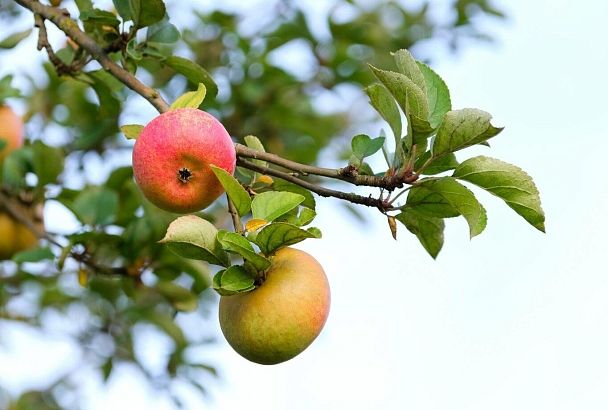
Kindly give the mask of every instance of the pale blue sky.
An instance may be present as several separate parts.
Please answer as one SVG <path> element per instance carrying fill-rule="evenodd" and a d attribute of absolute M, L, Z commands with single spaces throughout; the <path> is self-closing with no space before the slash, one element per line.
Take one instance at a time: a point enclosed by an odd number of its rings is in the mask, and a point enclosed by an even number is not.
<path fill-rule="evenodd" d="M 439 57 L 434 66 L 450 86 L 454 108 L 475 107 L 489 111 L 506 130 L 483 153 L 517 164 L 532 175 L 540 189 L 547 218 L 547 236 L 536 232 L 496 198 L 480 194 L 489 215 L 488 229 L 470 242 L 464 220 L 448 221 L 445 247 L 436 262 L 427 256 L 414 237 L 401 230 L 398 242 L 393 242 L 381 216 L 371 211 L 365 212 L 374 225 L 362 226 L 340 213 L 333 200 L 321 200 L 317 225 L 323 227 L 324 240 L 306 242 L 300 247 L 314 255 L 326 269 L 332 289 L 332 310 L 323 334 L 306 352 L 289 362 L 271 368 L 252 364 L 237 356 L 222 339 L 202 356 L 221 366 L 222 380 L 206 383 L 212 395 L 205 407 L 221 409 L 365 409 L 456 410 L 515 409 L 608 409 L 608 272 L 605 261 L 608 220 L 608 183 L 601 172 L 607 148 L 605 102 L 608 88 L 604 73 L 608 72 L 608 3 L 601 1 L 503 1 L 511 21 L 491 27 L 499 42 L 489 48 L 473 44 L 455 57 L 440 49 L 419 50 Z M 14 342 L 0 352 L 0 385 L 27 386 L 40 375 L 74 361 L 64 343 L 31 342 L 24 331 L 11 329 Z M 87 383 L 88 409 L 171 409 L 170 402 L 139 383 L 133 371 L 122 368 L 103 391 L 96 382 Z M 199 409 L 192 395 L 191 409 Z M 215 319 L 209 322 L 219 331 Z M 161 343 L 149 351 L 164 348 Z"/>

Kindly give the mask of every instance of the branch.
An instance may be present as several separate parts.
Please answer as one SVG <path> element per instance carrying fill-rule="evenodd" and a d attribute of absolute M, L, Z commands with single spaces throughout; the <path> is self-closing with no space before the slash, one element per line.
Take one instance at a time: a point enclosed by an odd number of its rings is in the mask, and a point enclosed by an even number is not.
<path fill-rule="evenodd" d="M 244 233 L 243 225 L 241 219 L 235 206 L 231 199 L 227 196 L 227 199 L 229 212 L 231 216 L 234 228 L 237 233 L 242 234 Z"/>
<path fill-rule="evenodd" d="M 357 194 L 344 192 L 325 188 L 303 180 L 297 177 L 281 171 L 272 168 L 261 166 L 247 160 L 237 157 L 237 165 L 260 173 L 280 178 L 303 187 L 323 197 L 332 197 L 344 200 L 353 203 L 377 208 L 384 212 L 391 209 L 390 205 L 382 199 L 362 196 Z"/>
<path fill-rule="evenodd" d="M 242 157 L 263 160 L 290 170 L 296 172 L 301 175 L 307 175 L 311 174 L 341 180 L 359 186 L 367 186 L 384 188 L 390 191 L 403 187 L 404 183 L 412 183 L 419 177 L 411 172 L 406 172 L 380 177 L 369 175 L 358 175 L 356 168 L 349 166 L 339 169 L 322 168 L 303 164 L 283 158 L 275 154 L 258 151 L 238 143 L 235 146 L 237 155 Z"/>
<path fill-rule="evenodd" d="M 61 30 L 92 56 L 101 66 L 129 88 L 142 96 L 147 100 L 161 113 L 167 111 L 169 107 L 168 103 L 164 100 L 157 90 L 147 86 L 126 70 L 118 65 L 106 54 L 101 46 L 94 40 L 81 30 L 76 22 L 70 18 L 67 10 L 50 7 L 42 4 L 35 0 L 13 0 L 18 4 L 47 20 L 51 21 Z"/>

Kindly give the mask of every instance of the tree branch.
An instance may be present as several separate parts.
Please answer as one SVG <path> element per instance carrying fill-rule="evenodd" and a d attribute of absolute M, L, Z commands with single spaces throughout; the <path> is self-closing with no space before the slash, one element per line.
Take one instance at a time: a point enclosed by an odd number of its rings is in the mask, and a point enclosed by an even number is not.
<path fill-rule="evenodd" d="M 14 0 L 15 2 L 54 24 L 99 62 L 101 66 L 129 88 L 142 96 L 147 100 L 161 113 L 167 111 L 169 107 L 168 103 L 164 100 L 157 90 L 147 86 L 126 70 L 118 65 L 106 54 L 101 46 L 79 28 L 78 24 L 70 18 L 67 10 L 46 6 L 36 0 Z"/>
<path fill-rule="evenodd" d="M 280 178 L 303 187 L 323 197 L 332 197 L 344 200 L 353 203 L 377 208 L 384 212 L 391 209 L 390 205 L 382 199 L 362 196 L 357 194 L 344 192 L 322 187 L 301 179 L 297 177 L 281 171 L 272 168 L 261 166 L 247 160 L 237 157 L 237 165 L 260 173 Z"/>

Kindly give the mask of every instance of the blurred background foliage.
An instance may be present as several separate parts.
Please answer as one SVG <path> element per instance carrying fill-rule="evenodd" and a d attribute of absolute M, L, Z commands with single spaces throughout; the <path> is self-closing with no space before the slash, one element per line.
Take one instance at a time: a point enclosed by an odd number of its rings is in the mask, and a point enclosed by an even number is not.
<path fill-rule="evenodd" d="M 24 392 L 18 398 L 0 386 L 0 408 L 25 410 L 34 409 L 78 408 L 83 399 L 77 379 L 85 372 L 95 372 L 107 381 L 118 362 L 135 365 L 152 385 L 179 400 L 174 385 L 183 382 L 205 394 L 205 386 L 218 374 L 215 366 L 198 359 L 215 335 L 205 331 L 208 309 L 217 297 L 209 288 L 209 268 L 201 262 L 179 258 L 158 244 L 173 216 L 146 202 L 134 183 L 128 161 L 131 145 L 119 132 L 121 113 L 130 111 L 127 89 L 94 63 L 90 65 L 76 45 L 60 37 L 56 52 L 65 64 L 86 64 L 83 71 L 60 76 L 46 58 L 35 58 L 34 42 L 28 52 L 41 68 L 36 76 L 7 71 L 14 50 L 0 49 L 1 74 L 11 73 L 20 89 L 24 118 L 28 122 L 26 146 L 7 158 L 2 167 L 3 194 L 12 202 L 25 192 L 35 202 L 46 203 L 47 226 L 59 208 L 72 216 L 69 233 L 50 233 L 37 249 L 23 252 L 0 264 L 0 350 L 3 342 L 2 328 L 17 323 L 70 338 L 81 352 L 79 364 L 40 390 Z M 168 28 L 161 39 L 145 29 L 125 45 L 113 17 L 101 14 L 85 19 L 84 29 L 142 80 L 157 87 L 169 102 L 202 80 L 213 93 L 213 78 L 219 87 L 216 98 L 207 98 L 201 107 L 215 114 L 237 140 L 249 134 L 258 136 L 270 151 L 303 163 L 315 163 L 323 149 L 335 141 L 345 141 L 362 122 L 375 120 L 374 115 L 361 116 L 348 104 L 336 104 L 340 96 L 366 102 L 360 90 L 373 80 L 367 66 L 392 67 L 390 52 L 404 47 L 413 51 L 426 42 L 457 50 L 471 40 L 492 41 L 481 27 L 480 20 L 505 17 L 486 0 L 458 0 L 450 2 L 420 2 L 406 7 L 404 2 L 334 0 L 325 12 L 313 14 L 305 1 L 266 1 L 253 17 L 244 8 L 202 9 L 176 1 L 167 1 L 167 13 L 180 35 Z M 0 0 L 0 40 L 33 22 L 32 16 L 9 0 Z M 143 358 L 136 340 L 141 332 L 166 340 L 170 347 L 153 366 Z M 92 10 L 90 0 L 63 1 L 74 17 Z M 226 212 L 217 204 L 202 215 L 220 225 L 227 224 Z M 199 65 L 194 68 L 171 56 L 180 56 Z M 15 92 L 0 88 L 7 96 Z M 103 2 L 95 7 L 111 6 Z"/>

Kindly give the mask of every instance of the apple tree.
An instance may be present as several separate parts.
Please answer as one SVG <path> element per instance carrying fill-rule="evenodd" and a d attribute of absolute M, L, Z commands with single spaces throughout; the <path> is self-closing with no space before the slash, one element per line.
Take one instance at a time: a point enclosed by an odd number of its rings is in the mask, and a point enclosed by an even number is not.
<path fill-rule="evenodd" d="M 284 0 L 265 6 L 270 17 L 247 29 L 239 13 L 219 10 L 196 11 L 190 27 L 170 18 L 184 4 L 159 0 L 113 0 L 111 7 L 102 8 L 91 0 L 60 1 L 4 0 L 0 1 L 0 62 L 6 72 L 16 46 L 20 52 L 32 37 L 44 55 L 35 79 L 16 70 L 0 78 L 0 255 L 5 260 L 0 271 L 0 318 L 45 329 L 49 315 L 72 324 L 65 329 L 81 346 L 89 370 L 98 370 L 106 381 L 117 363 L 133 363 L 149 381 L 173 396 L 173 382 L 181 381 L 201 390 L 216 371 L 214 365 L 193 360 L 192 350 L 203 348 L 215 336 L 192 330 L 191 323 L 205 320 L 205 307 L 220 300 L 220 322 L 227 341 L 243 356 L 258 363 L 272 364 L 291 359 L 307 347 L 321 331 L 329 310 L 329 289 L 323 268 L 309 255 L 290 247 L 301 241 L 322 238 L 322 227 L 313 226 L 317 201 L 332 198 L 366 217 L 366 209 L 386 216 L 388 235 L 419 241 L 422 249 L 435 259 L 444 245 L 445 218 L 464 217 L 472 238 L 483 232 L 488 218 L 474 191 L 482 189 L 498 197 L 535 228 L 544 231 L 544 217 L 538 192 L 530 176 L 518 167 L 489 156 L 467 156 L 467 147 L 487 143 L 502 132 L 481 109 L 452 107 L 448 86 L 428 62 L 418 61 L 409 50 L 424 41 L 446 40 L 455 50 L 465 38 L 483 38 L 475 23 L 475 15 L 503 16 L 486 0 L 456 0 L 449 21 L 437 21 L 428 2 L 413 10 L 389 1 L 370 6 L 339 0 L 327 16 L 328 35 L 316 34 L 303 7 Z M 78 368 L 52 382 L 46 390 L 26 393 L 12 404 L 18 408 L 74 407 L 76 402 L 61 402 L 61 391 L 78 389 Z M 148 325 L 172 340 L 162 371 L 152 370 L 137 356 L 137 332 Z M 340 92 L 346 87 L 375 110 L 373 119 L 354 119 L 346 109 L 320 110 L 319 96 Z M 285 49 L 296 43 L 312 60 L 305 76 L 284 66 L 291 55 Z M 68 232 L 46 230 L 53 209 L 70 215 L 76 226 Z M 330 144 L 344 147 L 339 166 L 319 164 L 319 152 Z M 366 121 L 383 121 L 382 131 L 372 136 L 358 132 Z M 8 22 L 28 22 L 28 28 L 5 32 Z M 367 158 L 382 157 L 386 165 L 373 170 Z M 366 187 L 374 193 L 362 196 L 353 187 Z M 17 117 L 13 105 L 25 113 Z"/>

